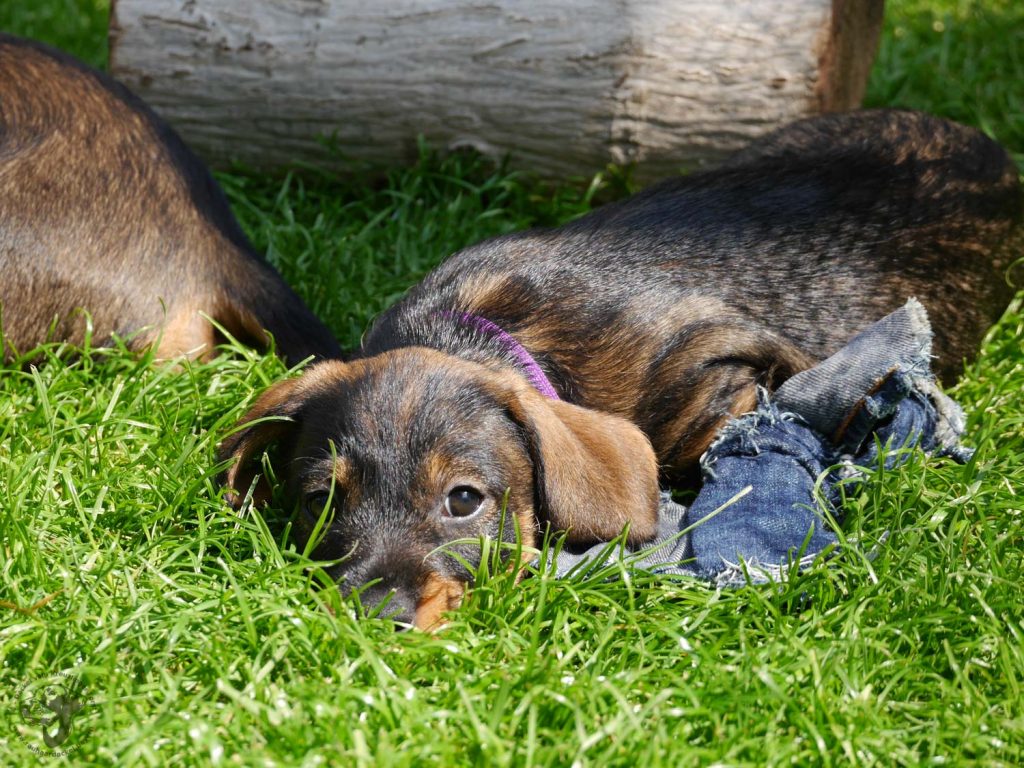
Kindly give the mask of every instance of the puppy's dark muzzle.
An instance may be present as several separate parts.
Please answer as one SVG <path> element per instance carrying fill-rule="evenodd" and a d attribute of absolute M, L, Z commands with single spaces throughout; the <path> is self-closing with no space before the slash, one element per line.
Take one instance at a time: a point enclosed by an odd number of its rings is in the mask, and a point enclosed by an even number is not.
<path fill-rule="evenodd" d="M 395 622 L 396 630 L 406 630 L 415 625 L 416 613 L 416 598 L 406 589 L 397 588 L 381 580 L 358 591 L 358 597 L 364 617 L 372 618 L 389 619 Z"/>
<path fill-rule="evenodd" d="M 400 631 L 413 627 L 428 631 L 436 631 L 447 623 L 445 614 L 461 605 L 467 586 L 465 582 L 430 571 L 420 573 L 412 577 L 397 570 L 382 575 L 378 573 L 369 578 L 357 578 L 350 574 L 339 579 L 339 588 L 345 596 L 355 594 L 361 608 L 361 615 L 368 618 L 390 619 Z"/>

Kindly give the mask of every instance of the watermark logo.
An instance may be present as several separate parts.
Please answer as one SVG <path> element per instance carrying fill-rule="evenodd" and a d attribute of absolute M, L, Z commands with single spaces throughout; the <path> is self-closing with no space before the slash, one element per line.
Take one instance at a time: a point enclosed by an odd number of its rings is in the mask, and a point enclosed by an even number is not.
<path fill-rule="evenodd" d="M 65 756 L 77 749 L 91 730 L 88 722 L 87 709 L 94 704 L 80 678 L 69 672 L 60 672 L 52 676 L 25 682 L 18 691 L 18 709 L 23 725 L 19 730 L 22 739 L 32 752 L 43 756 Z"/>

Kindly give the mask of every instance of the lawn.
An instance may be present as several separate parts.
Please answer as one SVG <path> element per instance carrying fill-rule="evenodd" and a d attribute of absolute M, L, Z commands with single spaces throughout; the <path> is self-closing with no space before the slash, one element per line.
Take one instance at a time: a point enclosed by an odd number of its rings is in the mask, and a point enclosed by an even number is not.
<path fill-rule="evenodd" d="M 439 636 L 395 632 L 383 621 L 358 621 L 335 591 L 318 589 L 319 577 L 288 540 L 288 510 L 232 512 L 221 499 L 213 459 L 216 442 L 266 385 L 287 373 L 278 360 L 244 351 L 177 372 L 116 349 L 91 351 L 70 363 L 54 357 L 36 370 L 0 370 L 0 765 L 34 765 L 48 748 L 20 713 L 20 702 L 43 686 L 74 686 L 84 708 L 74 716 L 64 762 L 127 765 L 823 765 L 1018 765 L 1024 762 L 1024 467 L 1024 317 L 1020 295 L 953 393 L 969 413 L 968 441 L 979 450 L 968 466 L 917 456 L 896 471 L 875 470 L 868 488 L 845 505 L 845 553 L 773 585 L 716 591 L 700 583 L 611 570 L 564 581 L 540 573 L 514 588 L 509 575 L 484 573 L 469 602 Z M 425 148 L 416 166 L 391 169 L 382 183 L 323 175 L 269 179 L 237 171 L 220 177 L 247 232 L 348 347 L 354 345 L 370 319 L 444 255 L 489 235 L 565 220 L 628 187 L 618 174 L 551 187 L 465 154 L 443 159 Z M 1014 0 L 889 0 L 883 42 L 867 102 L 922 108 L 982 127 L 1024 161 L 1024 5 Z M 40 37 L 102 65 L 105 4 L 97 0 L 8 0 L 0 9 L 0 29 Z"/>

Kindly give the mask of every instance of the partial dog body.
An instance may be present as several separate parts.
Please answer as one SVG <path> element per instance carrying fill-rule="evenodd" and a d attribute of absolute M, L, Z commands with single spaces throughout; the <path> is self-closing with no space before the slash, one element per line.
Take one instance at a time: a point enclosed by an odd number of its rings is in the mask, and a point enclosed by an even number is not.
<path fill-rule="evenodd" d="M 129 338 L 136 349 L 155 344 L 160 358 L 208 356 L 221 338 L 204 313 L 241 341 L 263 347 L 270 331 L 282 356 L 294 363 L 309 356 L 340 357 L 338 343 L 277 274 L 249 245 L 217 184 L 177 135 L 137 98 L 108 77 L 42 45 L 0 34 L 0 302 L 5 360 L 52 339 L 82 344 L 91 317 L 93 344 L 107 343 L 113 333 Z"/>
<path fill-rule="evenodd" d="M 546 524 L 581 544 L 613 538 L 628 523 L 630 542 L 641 543 L 655 532 L 658 480 L 674 483 L 692 481 L 696 462 L 726 419 L 754 408 L 757 386 L 771 388 L 838 349 L 856 332 L 917 296 L 934 320 L 937 371 L 953 378 L 1013 296 L 1004 274 L 1017 254 L 1021 199 L 1016 169 L 1002 148 L 975 130 L 917 113 L 880 111 L 831 116 L 800 122 L 763 139 L 718 170 L 671 180 L 556 229 L 527 232 L 482 242 L 451 257 L 375 322 L 356 361 L 321 365 L 268 391 L 224 445 L 224 456 L 238 459 L 226 480 L 242 492 L 251 485 L 262 448 L 276 441 L 285 459 L 288 497 L 302 500 L 307 529 L 325 508 L 331 522 L 318 554 L 345 558 L 334 572 L 348 590 L 374 582 L 365 599 L 375 603 L 389 594 L 395 617 L 427 627 L 456 602 L 471 574 L 457 559 L 437 550 L 458 539 L 499 536 L 503 509 L 531 544 Z M 473 562 L 471 549 L 458 543 L 447 549 Z M 291 421 L 253 421 L 276 414 Z"/>

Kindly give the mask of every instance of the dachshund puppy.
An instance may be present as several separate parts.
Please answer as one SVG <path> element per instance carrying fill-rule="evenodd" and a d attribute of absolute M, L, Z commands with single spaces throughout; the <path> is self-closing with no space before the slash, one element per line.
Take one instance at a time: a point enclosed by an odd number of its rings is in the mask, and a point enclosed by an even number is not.
<path fill-rule="evenodd" d="M 5 337 L 2 356 L 7 360 L 49 339 L 83 343 L 89 313 L 94 343 L 105 343 L 112 334 L 131 335 L 135 349 L 154 345 L 159 358 L 210 356 L 220 337 L 204 313 L 241 341 L 263 347 L 272 333 L 279 352 L 291 363 L 312 355 L 323 358 L 340 357 L 340 349 L 331 334 L 248 243 L 215 181 L 178 136 L 135 96 L 103 74 L 43 45 L 0 34 L 0 329 Z"/>
<path fill-rule="evenodd" d="M 298 502 L 305 536 L 323 514 L 326 524 L 316 555 L 341 559 L 333 573 L 346 591 L 360 588 L 363 605 L 382 603 L 395 619 L 429 629 L 459 601 L 472 575 L 460 561 L 480 562 L 466 539 L 520 535 L 528 546 L 547 528 L 565 532 L 570 542 L 584 544 L 610 539 L 628 527 L 628 542 L 639 545 L 655 533 L 659 483 L 691 482 L 698 459 L 726 420 L 754 408 L 757 386 L 772 388 L 840 348 L 853 334 L 916 296 L 928 308 L 936 329 L 937 369 L 952 378 L 1012 297 L 1004 273 L 1019 251 L 1021 207 L 1017 170 L 1002 148 L 977 131 L 919 113 L 872 111 L 808 119 L 768 136 L 717 170 L 670 180 L 556 229 L 523 232 L 483 242 L 453 255 L 375 322 L 356 360 L 324 363 L 269 389 L 222 445 L 222 458 L 234 460 L 224 480 L 239 493 L 266 499 L 271 489 L 257 475 L 262 451 L 274 443 L 282 460 L 287 498 Z"/>

